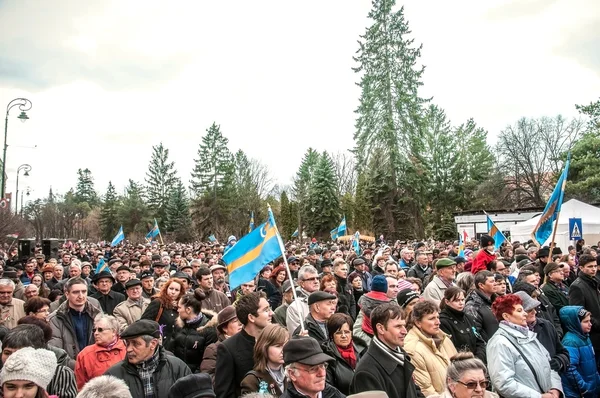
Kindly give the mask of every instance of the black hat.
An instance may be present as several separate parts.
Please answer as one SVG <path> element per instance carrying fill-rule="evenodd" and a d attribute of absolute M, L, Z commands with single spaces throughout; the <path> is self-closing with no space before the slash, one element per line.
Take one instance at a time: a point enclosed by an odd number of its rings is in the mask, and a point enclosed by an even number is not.
<path fill-rule="evenodd" d="M 485 234 L 481 236 L 480 241 L 480 247 L 483 248 L 490 246 L 495 244 L 495 240 L 490 236 L 486 234 Z"/>
<path fill-rule="evenodd" d="M 409 303 L 415 299 L 419 299 L 419 294 L 415 291 L 409 288 L 407 288 L 398 292 L 397 297 L 397 301 L 399 305 L 403 308 L 405 308 Z"/>
<path fill-rule="evenodd" d="M 323 260 L 322 261 L 320 265 L 322 269 L 322 267 L 331 267 L 333 265 L 333 261 L 332 263 L 331 259 L 325 259 Z"/>
<path fill-rule="evenodd" d="M 464 257 L 460 256 L 456 256 L 455 258 L 454 256 L 454 260 L 456 264 L 465 263 L 466 263 L 466 261 Z"/>
<path fill-rule="evenodd" d="M 191 269 L 193 268 L 190 263 L 186 263 L 188 262 L 185 263 L 179 267 L 179 271 L 181 271 L 185 269 Z"/>
<path fill-rule="evenodd" d="M 112 276 L 111 272 L 107 271 L 102 271 L 99 273 L 95 274 L 92 278 L 92 282 L 96 283 L 97 282 L 101 279 L 105 278 L 109 278 L 114 284 L 115 280 L 113 276 Z"/>
<path fill-rule="evenodd" d="M 190 374 L 177 380 L 170 388 L 168 394 L 168 398 L 215 398 L 216 395 L 212 387 L 212 380 L 210 375 L 206 373 L 198 373 L 194 374 Z"/>
<path fill-rule="evenodd" d="M 539 249 L 537 254 L 537 258 L 548 257 L 549 257 L 550 253 L 550 251 L 549 247 L 543 247 Z"/>
<path fill-rule="evenodd" d="M 294 336 L 283 346 L 283 356 L 285 365 L 288 365 L 292 363 L 300 363 L 305 365 L 312 366 L 327 362 L 334 361 L 334 358 L 324 354 L 317 340 L 311 337 L 305 336 Z"/>
<path fill-rule="evenodd" d="M 152 320 L 143 319 L 136 321 L 129 326 L 122 332 L 121 337 L 123 340 L 134 338 L 141 336 L 148 335 L 156 338 L 160 338 L 160 327 L 158 323 Z"/>
<path fill-rule="evenodd" d="M 119 258 L 113 258 L 115 259 L 111 259 L 108 264 L 109 266 L 109 267 L 115 263 L 120 262 L 122 263 L 123 261 Z"/>
<path fill-rule="evenodd" d="M 157 263 L 153 265 L 154 268 L 159 267 L 168 267 L 168 265 L 161 262 L 162 263 Z"/>
<path fill-rule="evenodd" d="M 297 257 L 293 256 L 292 256 L 287 259 L 288 264 L 294 262 L 299 262 L 299 259 Z"/>
<path fill-rule="evenodd" d="M 132 287 L 138 286 L 142 286 L 141 280 L 137 279 L 132 279 L 128 281 L 127 281 L 125 285 L 125 288 L 128 289 Z"/>
<path fill-rule="evenodd" d="M 554 247 L 552 251 L 552 254 L 555 255 L 559 255 L 563 254 L 562 249 L 561 251 L 560 247 Z"/>
<path fill-rule="evenodd" d="M 130 268 L 129 267 L 125 265 L 123 265 L 119 266 L 116 270 L 116 272 L 122 271 L 126 271 L 131 272 Z"/>
<path fill-rule="evenodd" d="M 308 304 L 309 306 L 315 303 L 322 301 L 337 299 L 338 298 L 334 295 L 323 291 L 316 291 L 312 293 L 311 293 L 308 298 Z"/>
<path fill-rule="evenodd" d="M 153 273 L 151 271 L 145 270 L 147 271 L 142 271 L 139 276 L 139 279 L 142 280 L 148 278 L 153 277 Z"/>
<path fill-rule="evenodd" d="M 172 278 L 186 279 L 187 280 L 190 282 L 193 282 L 192 278 L 187 274 L 180 271 L 176 271 L 171 277 Z"/>
<path fill-rule="evenodd" d="M 153 254 L 155 255 L 151 255 L 153 256 L 151 257 L 152 261 L 161 260 L 161 256 L 157 254 Z"/>

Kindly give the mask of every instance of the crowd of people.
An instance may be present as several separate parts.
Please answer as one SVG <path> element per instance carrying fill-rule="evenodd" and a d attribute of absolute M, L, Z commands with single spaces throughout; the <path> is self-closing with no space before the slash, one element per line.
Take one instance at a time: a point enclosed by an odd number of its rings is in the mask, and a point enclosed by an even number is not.
<path fill-rule="evenodd" d="M 285 254 L 263 268 L 255 278 L 237 286 L 230 286 L 222 254 L 237 242 L 232 235 L 225 246 L 217 243 L 171 244 L 122 244 L 117 247 L 87 242 L 68 243 L 52 256 L 45 256 L 37 246 L 31 256 L 20 256 L 16 248 L 0 249 L 0 339 L 2 346 L 0 381 L 2 397 L 33 398 L 82 398 L 323 397 L 491 397 L 518 398 L 599 397 L 600 389 L 599 362 L 594 353 L 600 349 L 600 299 L 597 248 L 580 241 L 564 253 L 557 247 L 539 247 L 530 242 L 513 242 L 496 249 L 492 237 L 485 235 L 460 247 L 457 242 L 362 242 L 359 250 L 333 242 L 288 242 Z"/>

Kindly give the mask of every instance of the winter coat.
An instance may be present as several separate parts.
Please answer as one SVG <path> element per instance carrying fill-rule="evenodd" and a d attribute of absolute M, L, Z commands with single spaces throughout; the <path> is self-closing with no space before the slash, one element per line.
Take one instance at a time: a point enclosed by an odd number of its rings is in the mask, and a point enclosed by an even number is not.
<path fill-rule="evenodd" d="M 569 291 L 569 305 L 575 305 L 582 306 L 591 313 L 592 329 L 589 336 L 592 342 L 595 351 L 600 352 L 600 293 L 598 283 L 594 278 L 590 277 L 582 272 L 579 272 L 579 276 L 571 285 Z"/>
<path fill-rule="evenodd" d="M 425 270 L 417 263 L 409 269 L 410 270 L 406 273 L 407 277 L 412 277 L 420 279 L 422 282 L 428 276 L 432 273 L 432 269 L 429 265 Z"/>
<path fill-rule="evenodd" d="M 446 376 L 447 369 L 450 364 L 450 358 L 455 355 L 457 351 L 452 342 L 444 332 L 440 332 L 437 337 L 442 339 L 438 347 L 433 339 L 424 335 L 417 326 L 411 328 L 405 338 L 404 348 L 410 356 L 412 363 L 415 367 L 414 377 L 416 382 L 425 396 L 443 392 L 445 388 Z"/>
<path fill-rule="evenodd" d="M 205 290 L 206 297 L 201 303 L 201 310 L 208 310 L 217 313 L 221 311 L 224 308 L 232 304 L 226 294 L 215 289 L 211 289 L 211 290 L 207 292 Z"/>
<path fill-rule="evenodd" d="M 200 372 L 209 374 L 214 384 L 214 377 L 216 365 L 217 353 L 218 346 L 222 343 L 223 335 L 219 333 L 219 337 L 218 341 L 209 345 L 205 348 L 203 358 L 200 367 Z"/>
<path fill-rule="evenodd" d="M 256 288 L 256 291 L 264 291 L 267 296 L 267 300 L 272 308 L 277 308 L 281 304 L 282 300 L 282 294 L 279 289 L 268 280 L 263 278 L 259 278 Z"/>
<path fill-rule="evenodd" d="M 142 315 L 147 308 L 150 303 L 150 299 L 142 298 L 142 307 L 139 306 L 135 301 L 128 299 L 122 302 L 115 307 L 113 314 L 119 323 L 120 329 L 118 330 L 122 333 L 124 329 L 136 321 L 140 319 Z"/>
<path fill-rule="evenodd" d="M 296 293 L 297 299 L 295 300 L 288 306 L 286 316 L 286 325 L 289 333 L 292 334 L 309 313 L 308 299 L 309 293 L 301 288 L 297 288 Z"/>
<path fill-rule="evenodd" d="M 559 373 L 567 369 L 569 365 L 569 356 L 568 352 L 562 344 L 557 332 L 552 323 L 544 318 L 537 318 L 534 326 L 532 330 L 536 335 L 536 337 L 548 352 L 551 358 L 550 363 L 552 369 Z"/>
<path fill-rule="evenodd" d="M 104 294 L 100 292 L 98 292 L 90 297 L 92 297 L 98 300 L 102 308 L 103 312 L 109 315 L 113 315 L 114 310 L 118 304 L 126 300 L 125 295 L 111 290 L 108 294 Z"/>
<path fill-rule="evenodd" d="M 484 270 L 489 270 L 488 266 L 491 262 L 496 260 L 495 254 L 491 253 L 484 249 L 480 249 L 477 253 L 471 265 L 470 272 L 475 275 L 478 272 Z"/>
<path fill-rule="evenodd" d="M 551 282 L 547 282 L 540 288 L 549 301 L 553 306 L 557 314 L 559 313 L 561 308 L 565 306 L 569 305 L 568 288 L 566 294 L 559 289 L 557 285 Z"/>
<path fill-rule="evenodd" d="M 365 354 L 358 363 L 350 386 L 350 394 L 356 394 L 371 391 L 382 391 L 386 392 L 389 398 L 420 398 L 424 396 L 413 379 L 414 367 L 406 354 L 404 356 L 404 363 L 400 365 L 389 353 L 385 352 L 376 344 L 372 343 L 369 347 Z"/>
<path fill-rule="evenodd" d="M 3 326 L 9 329 L 16 327 L 19 319 L 26 316 L 24 309 L 24 301 L 17 298 L 12 298 L 10 303 L 6 305 L 0 305 L 0 312 L 2 320 L 0 322 L 0 326 Z"/>
<path fill-rule="evenodd" d="M 304 322 L 304 328 L 307 333 L 308 331 L 308 336 L 314 338 L 319 344 L 323 344 L 328 341 L 328 337 L 319 325 L 317 321 L 313 317 L 310 313 L 306 318 Z M 298 336 L 301 332 L 301 328 L 300 326 L 294 331 L 293 336 Z"/>
<path fill-rule="evenodd" d="M 346 395 L 349 395 L 350 387 L 354 373 L 354 369 L 342 357 L 337 347 L 334 342 L 330 340 L 322 346 L 324 353 L 334 358 L 335 361 L 330 362 L 327 371 L 326 381 L 337 388 L 341 392 Z M 356 347 L 353 344 L 354 353 L 356 357 L 357 363 L 360 359 L 360 355 Z"/>
<path fill-rule="evenodd" d="M 334 387 L 326 383 L 324 390 L 321 393 L 321 398 L 345 398 L 345 395 L 338 390 Z M 281 398 L 307 398 L 304 394 L 299 393 L 294 386 L 293 383 L 288 381 L 286 390 L 282 396 L 281 394 Z"/>
<path fill-rule="evenodd" d="M 141 319 L 146 319 L 155 321 L 163 326 L 162 332 L 163 330 L 162 342 L 163 346 L 169 349 L 172 336 L 175 330 L 175 323 L 178 316 L 176 308 L 163 308 L 163 309 L 161 314 L 157 321 L 157 318 L 163 305 L 159 299 L 154 299 L 147 307 L 143 313 Z"/>
<path fill-rule="evenodd" d="M 560 376 L 550 368 L 550 357 L 547 351 L 537 339 L 535 333 L 528 331 L 527 336 L 507 325 L 500 324 L 499 329 L 487 343 L 487 357 L 495 360 L 488 360 L 488 372 L 492 383 L 499 395 L 505 398 L 539 398 L 542 393 L 539 388 L 543 388 L 543 394 L 551 389 L 556 389 L 562 392 Z M 531 369 L 517 350 L 516 345 L 532 365 L 533 369 Z M 539 387 L 532 371 L 535 371 L 541 386 Z"/>
<path fill-rule="evenodd" d="M 274 310 L 273 319 L 273 323 L 277 323 L 284 327 L 286 327 L 286 322 L 287 310 L 289 306 L 289 305 L 284 302 L 283 304 L 282 304 Z"/>
<path fill-rule="evenodd" d="M 204 316 L 198 321 L 191 323 L 184 322 L 179 317 L 176 322 L 176 330 L 171 341 L 171 346 L 167 348 L 189 366 L 192 373 L 196 373 L 199 369 L 207 346 L 217 341 L 217 333 L 216 328 L 217 322 L 217 314 L 210 311 L 202 311 Z"/>
<path fill-rule="evenodd" d="M 69 311 L 68 301 L 64 301 L 54 312 L 49 315 L 48 320 L 49 324 L 52 329 L 52 339 L 47 343 L 65 350 L 70 359 L 69 363 L 69 367 L 74 369 L 75 365 L 75 360 L 79 352 L 86 347 L 80 347 L 78 342 L 74 326 Z M 94 344 L 93 333 L 93 321 L 96 316 L 102 312 L 101 308 L 95 306 L 89 301 L 87 301 L 83 311 L 88 317 L 88 345 Z"/>
<path fill-rule="evenodd" d="M 177 380 L 192 373 L 188 366 L 178 358 L 166 354 L 163 348 L 159 346 L 159 364 L 153 375 L 153 382 L 154 398 L 168 398 L 168 394 L 171 387 Z M 126 359 L 110 367 L 105 374 L 117 377 L 125 382 L 129 388 L 132 397 L 139 398 L 145 397 L 143 383 L 140 377 L 136 366 L 129 363 Z"/>
<path fill-rule="evenodd" d="M 124 342 L 119 338 L 116 343 L 111 349 L 95 344 L 89 345 L 82 350 L 77 357 L 75 368 L 75 374 L 78 390 L 81 390 L 86 383 L 93 378 L 102 375 L 113 365 L 125 359 L 126 355 L 126 348 Z"/>
<path fill-rule="evenodd" d="M 430 300 L 434 302 L 439 306 L 441 301 L 444 297 L 445 291 L 448 287 L 438 276 L 434 276 L 430 283 L 426 286 L 423 292 L 422 297 L 426 299 Z"/>
<path fill-rule="evenodd" d="M 440 323 L 440 328 L 452 341 L 457 351 L 467 351 L 471 352 L 485 363 L 487 362 L 485 342 L 479 333 L 475 329 L 474 323 L 471 317 L 464 313 L 447 306 L 439 313 Z"/>
<path fill-rule="evenodd" d="M 254 352 L 255 338 L 242 329 L 239 333 L 227 339 L 220 344 L 217 349 L 217 356 L 215 372 L 214 391 L 217 397 L 222 398 L 238 398 L 241 394 L 241 390 L 240 383 L 249 371 L 253 369 L 254 365 L 253 354 Z"/>
<path fill-rule="evenodd" d="M 345 312 L 353 318 L 351 319 L 356 319 L 357 313 L 356 303 L 353 291 L 352 284 L 348 283 L 346 279 L 340 277 L 334 274 L 337 284 L 337 289 L 339 302 L 342 303 L 347 306 L 347 312 Z M 341 306 L 343 304 L 338 304 Z"/>
<path fill-rule="evenodd" d="M 563 334 L 562 326 L 557 312 L 548 299 L 541 290 L 538 289 L 533 285 L 524 281 L 520 281 L 514 284 L 514 292 L 523 291 L 530 295 L 528 296 L 535 297 L 541 304 L 536 308 L 537 312 L 537 318 L 544 318 L 553 324 L 560 339 L 562 338 Z"/>
<path fill-rule="evenodd" d="M 473 321 L 476 329 L 481 335 L 481 336 L 486 343 L 496 331 L 498 328 L 499 323 L 491 310 L 492 303 L 495 296 L 488 298 L 477 289 L 468 294 L 464 310 L 465 314 L 469 315 Z"/>
<path fill-rule="evenodd" d="M 276 397 L 280 397 L 284 393 L 280 390 L 278 385 L 272 377 L 268 372 L 256 371 L 252 370 L 245 376 L 241 383 L 241 392 L 243 397 L 245 394 L 256 393 L 260 390 L 260 382 L 263 381 L 267 383 L 267 389 L 270 394 Z"/>
<path fill-rule="evenodd" d="M 360 352 L 362 352 L 368 348 L 371 342 L 373 335 L 366 332 L 362 329 L 362 327 L 364 320 L 364 313 L 361 311 L 359 311 L 356 321 L 354 323 L 352 333 L 353 341 L 356 345 Z"/>
<path fill-rule="evenodd" d="M 580 321 L 577 313 L 584 307 L 578 306 L 565 306 L 560 312 L 560 318 L 567 331 L 562 341 L 562 343 L 568 351 L 570 358 L 570 365 L 567 371 L 562 373 L 561 377 L 566 398 L 590 398 L 597 397 L 600 392 L 600 376 L 597 369 L 594 351 L 591 341 L 588 336 L 583 334 Z"/>

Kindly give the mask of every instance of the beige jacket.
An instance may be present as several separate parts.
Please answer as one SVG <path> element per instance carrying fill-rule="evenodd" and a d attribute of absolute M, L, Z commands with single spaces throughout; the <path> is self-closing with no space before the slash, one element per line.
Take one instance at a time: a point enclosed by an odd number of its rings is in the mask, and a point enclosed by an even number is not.
<path fill-rule="evenodd" d="M 24 301 L 16 298 L 12 298 L 11 303 L 7 305 L 0 305 L 0 325 L 10 329 L 14 328 L 16 326 L 19 319 L 25 316 L 24 307 Z"/>
<path fill-rule="evenodd" d="M 142 315 L 150 303 L 150 299 L 142 297 L 142 307 L 138 306 L 133 300 L 128 299 L 118 304 L 113 311 L 113 316 L 118 320 L 119 324 L 119 333 L 123 332 L 125 328 L 141 318 Z"/>
<path fill-rule="evenodd" d="M 426 337 L 415 325 L 408 333 L 405 339 L 404 349 L 409 355 L 412 363 L 415 367 L 415 371 L 413 374 L 416 384 L 420 387 L 423 394 L 427 397 L 445 392 L 445 384 L 447 369 L 450 363 L 450 358 L 458 353 L 452 342 L 444 332 L 440 331 L 439 336 L 442 340 L 438 348 L 432 338 Z"/>

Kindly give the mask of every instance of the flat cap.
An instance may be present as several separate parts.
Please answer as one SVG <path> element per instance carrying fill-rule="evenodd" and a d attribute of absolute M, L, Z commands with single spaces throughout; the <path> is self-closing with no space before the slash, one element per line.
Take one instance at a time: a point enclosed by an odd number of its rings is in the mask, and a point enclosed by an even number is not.
<path fill-rule="evenodd" d="M 130 268 L 129 267 L 125 265 L 123 265 L 119 266 L 116 270 L 116 272 L 123 271 L 131 272 Z"/>
<path fill-rule="evenodd" d="M 455 261 L 449 258 L 440 258 L 436 263 L 436 269 L 441 269 L 454 266 L 456 263 Z"/>
<path fill-rule="evenodd" d="M 123 340 L 135 338 L 141 336 L 148 335 L 159 339 L 160 335 L 159 324 L 152 320 L 142 319 L 133 323 L 125 329 L 121 335 L 121 337 Z"/>
<path fill-rule="evenodd" d="M 141 272 L 139 278 L 141 280 L 148 278 L 153 277 L 153 273 L 150 271 L 146 270 Z"/>
<path fill-rule="evenodd" d="M 283 293 L 287 292 L 288 291 L 292 288 L 292 285 L 290 281 L 288 280 L 284 281 L 282 288 Z"/>
<path fill-rule="evenodd" d="M 328 293 L 324 291 L 317 291 L 312 293 L 311 293 L 308 298 L 308 304 L 309 306 L 315 303 L 322 301 L 337 299 L 335 295 Z"/>
<path fill-rule="evenodd" d="M 126 290 L 127 289 L 137 286 L 142 286 L 142 284 L 141 280 L 137 279 L 132 279 L 128 281 L 127 281 L 125 285 Z"/>

